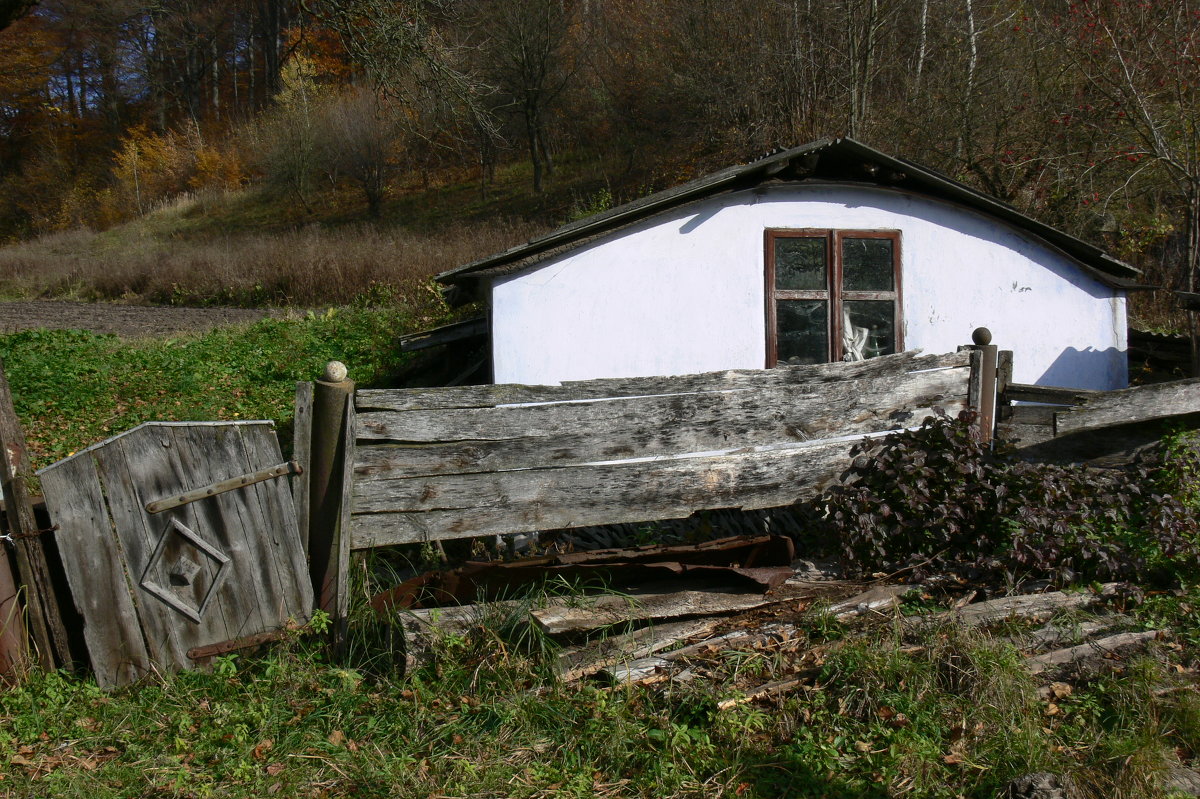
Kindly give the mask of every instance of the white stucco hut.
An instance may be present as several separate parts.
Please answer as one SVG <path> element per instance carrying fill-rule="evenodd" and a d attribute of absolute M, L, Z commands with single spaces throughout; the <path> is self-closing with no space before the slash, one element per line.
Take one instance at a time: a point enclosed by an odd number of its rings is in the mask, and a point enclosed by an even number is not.
<path fill-rule="evenodd" d="M 920 166 L 891 157 L 849 139 L 835 139 L 783 151 L 747 165 L 733 167 L 576 222 L 526 244 L 439 275 L 453 303 L 482 299 L 488 306 L 492 379 L 498 383 L 550 384 L 579 379 L 679 374 L 866 357 L 907 349 L 946 353 L 969 341 L 973 328 L 987 326 L 1001 348 L 1013 350 L 1016 382 L 1100 389 L 1126 386 L 1126 294 L 1138 272 L 1087 243 L 1024 216 L 1006 204 Z"/>

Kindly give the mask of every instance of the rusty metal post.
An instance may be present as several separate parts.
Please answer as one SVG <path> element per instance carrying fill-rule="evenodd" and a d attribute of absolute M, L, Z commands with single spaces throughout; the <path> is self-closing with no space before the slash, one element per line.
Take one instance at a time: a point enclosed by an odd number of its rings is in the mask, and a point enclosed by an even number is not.
<path fill-rule="evenodd" d="M 998 349 L 996 345 L 991 344 L 992 334 L 987 328 L 979 327 L 972 334 L 973 345 L 969 347 L 973 352 L 971 363 L 971 374 L 969 380 L 969 406 L 978 413 L 977 422 L 982 442 L 990 444 L 994 437 L 996 420 Z"/>
<path fill-rule="evenodd" d="M 0 544 L 0 676 L 13 676 L 21 673 L 29 664 L 28 634 L 26 629 L 23 611 L 19 598 L 19 589 L 8 550 Z"/>
<path fill-rule="evenodd" d="M 333 360 L 327 366 L 321 379 L 316 381 L 313 392 L 309 486 L 309 565 L 314 594 L 314 606 L 331 616 L 331 640 L 335 649 L 340 648 L 344 635 L 349 602 L 348 591 L 349 544 L 348 531 L 342 529 L 349 489 L 347 452 L 353 446 L 352 431 L 354 381 L 347 379 L 346 365 Z"/>
<path fill-rule="evenodd" d="M 35 644 L 40 665 L 48 670 L 70 664 L 71 658 L 68 639 L 40 532 L 33 507 L 29 483 L 33 476 L 24 433 L 15 411 L 10 388 L 1 363 L 0 366 L 0 485 L 5 503 L 7 527 L 20 580 L 24 587 L 29 627 Z"/>

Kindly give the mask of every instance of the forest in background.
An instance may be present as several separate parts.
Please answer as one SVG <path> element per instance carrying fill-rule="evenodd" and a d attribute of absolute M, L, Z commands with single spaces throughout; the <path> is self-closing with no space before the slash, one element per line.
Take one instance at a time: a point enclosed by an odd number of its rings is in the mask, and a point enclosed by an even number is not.
<path fill-rule="evenodd" d="M 506 225 L 553 224 L 776 149 L 841 134 L 934 168 L 1103 247 L 1144 269 L 1146 283 L 1194 291 L 1200 250 L 1200 2 L 1016 0 L 347 0 L 45 0 L 0 33 L 0 241 L 14 242 L 81 228 L 96 231 L 135 221 L 184 197 L 255 196 L 273 204 L 266 225 L 277 232 L 329 221 L 331 203 L 343 210 L 335 220 L 420 226 L 425 235 L 462 225 L 451 213 L 432 220 L 400 202 L 405 195 L 448 183 L 468 185 L 479 199 L 496 190 L 497 174 L 520 175 L 520 195 L 491 210 Z M 569 179 L 586 191 L 555 194 Z M 1158 300 L 1164 321 L 1170 298 Z"/>

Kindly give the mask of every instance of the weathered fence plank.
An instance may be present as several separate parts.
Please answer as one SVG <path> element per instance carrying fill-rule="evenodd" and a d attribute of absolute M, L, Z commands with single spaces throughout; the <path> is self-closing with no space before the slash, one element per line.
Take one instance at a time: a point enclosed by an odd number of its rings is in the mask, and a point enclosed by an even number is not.
<path fill-rule="evenodd" d="M 1004 393 L 1006 399 L 1010 401 L 1029 402 L 1063 405 L 1074 405 L 1090 397 L 1102 393 L 1095 390 L 1013 383 L 1009 383 L 1006 387 Z"/>
<path fill-rule="evenodd" d="M 704 457 L 644 461 L 557 469 L 553 468 L 392 481 L 356 485 L 351 522 L 351 547 L 362 549 L 410 542 L 684 517 L 701 508 L 737 507 L 749 509 L 783 506 L 816 496 L 848 460 L 854 439 L 786 449 Z"/>
<path fill-rule="evenodd" d="M 352 550 L 419 541 L 686 517 L 697 510 L 730 507 L 750 509 L 784 506 L 815 496 L 847 464 L 849 451 L 863 435 L 917 425 L 939 405 L 952 413 L 966 405 L 970 353 L 922 357 L 906 353 L 860 362 L 670 377 L 593 380 L 553 387 L 495 386 L 416 391 L 358 392 L 355 454 L 349 525 Z"/>
<path fill-rule="evenodd" d="M 62 523 L 56 534 L 60 551 L 71 554 L 62 561 L 75 604 L 84 620 L 83 634 L 99 685 L 122 685 L 138 680 L 152 671 L 151 658 L 143 634 L 117 539 L 107 532 L 109 525 L 104 494 L 95 463 L 90 457 L 63 460 L 59 468 L 42 473 L 41 480 L 56 519 L 78 521 Z"/>
<path fill-rule="evenodd" d="M 1055 434 L 1060 435 L 1200 412 L 1200 377 L 1185 380 L 1128 388 L 1085 397 L 1077 407 L 1057 413 L 1055 417 Z"/>
<path fill-rule="evenodd" d="M 967 366 L 969 357 L 965 354 L 923 355 L 911 351 L 850 363 L 843 362 L 796 367 L 781 367 L 770 370 L 736 370 L 666 377 L 612 378 L 567 382 L 559 386 L 531 386 L 510 384 L 402 391 L 377 389 L 357 391 L 355 402 L 359 411 L 387 410 L 404 411 L 461 408 L 484 408 L 510 404 L 567 402 L 579 400 L 664 395 L 757 388 L 816 385 L 866 378 L 884 378 L 918 370 Z"/>
<path fill-rule="evenodd" d="M 801 433 L 773 406 L 764 404 L 760 416 L 769 417 L 780 428 L 774 436 L 766 430 L 740 430 L 733 426 L 723 430 L 716 421 L 695 426 L 688 422 L 666 423 L 645 429 L 609 424 L 595 423 L 594 432 L 584 432 L 591 424 L 582 416 L 569 434 L 490 441 L 439 442 L 417 445 L 378 444 L 364 440 L 359 443 L 354 470 L 355 483 L 362 485 L 397 479 L 529 468 L 532 463 L 559 468 L 641 457 L 659 457 L 692 452 L 713 452 L 739 447 L 803 443 L 810 440 L 883 432 L 917 424 L 934 414 L 934 404 L 954 415 L 963 405 L 943 395 L 940 402 L 930 402 L 927 396 L 915 403 L 877 416 L 869 411 L 845 414 L 840 425 L 832 408 L 827 416 L 805 416 L 806 433 Z"/>
<path fill-rule="evenodd" d="M 560 448 L 577 451 L 584 460 L 720 448 L 735 442 L 741 445 L 816 440 L 833 434 L 890 429 L 912 422 L 902 411 L 963 400 L 953 395 L 966 378 L 959 370 L 940 370 L 901 375 L 889 380 L 850 380 L 826 385 L 819 390 L 773 388 L 640 397 L 478 409 L 359 413 L 358 437 L 360 441 L 431 442 L 505 442 L 570 438 L 572 443 Z"/>

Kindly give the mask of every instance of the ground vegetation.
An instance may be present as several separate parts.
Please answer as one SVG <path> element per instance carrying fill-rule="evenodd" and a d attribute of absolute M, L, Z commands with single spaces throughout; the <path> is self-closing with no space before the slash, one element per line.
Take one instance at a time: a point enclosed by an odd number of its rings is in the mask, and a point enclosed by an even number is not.
<path fill-rule="evenodd" d="M 700 648 L 685 661 L 690 678 L 620 683 L 561 679 L 555 667 L 560 644 L 513 620 L 551 597 L 545 589 L 503 604 L 477 606 L 476 617 L 434 639 L 432 657 L 406 675 L 397 670 L 394 630 L 365 607 L 371 585 L 359 583 L 348 654 L 332 660 L 321 645 L 323 616 L 285 642 L 218 658 L 211 672 L 154 676 L 112 693 L 101 692 L 85 674 L 31 671 L 0 692 L 0 790 L 14 796 L 453 796 L 992 797 L 1026 774 L 1052 774 L 1090 797 L 1165 797 L 1200 751 L 1200 706 L 1194 686 L 1200 659 L 1200 598 L 1194 582 L 1195 530 L 1178 524 L 1196 507 L 1200 466 L 1191 438 L 1174 434 L 1135 488 L 1123 487 L 1134 507 L 1175 509 L 1161 518 L 1112 510 L 1101 489 L 1058 470 L 1033 478 L 1054 491 L 1033 491 L 1019 506 L 981 497 L 1011 480 L 1028 481 L 1013 462 L 987 454 L 964 426 L 943 418 L 860 460 L 851 487 L 806 512 L 841 523 L 837 513 L 853 507 L 861 531 L 843 554 L 851 571 L 912 586 L 896 611 L 834 614 L 817 600 L 731 625 L 790 624 L 793 635 L 742 646 Z M 335 356 L 349 363 L 363 384 L 385 384 L 404 359 L 386 344 L 424 309 L 347 309 L 264 320 L 247 327 L 133 342 L 78 332 L 23 332 L 0 337 L 0 351 L 39 465 L 147 419 L 275 417 L 286 440 L 293 382 Z M 1060 610 L 1047 627 L 1011 617 L 970 628 L 953 619 L 915 620 L 988 596 L 1050 583 L 1087 591 L 1089 580 L 1114 576 L 1136 579 L 1098 594 L 1091 611 Z M 1098 659 L 1099 671 L 1052 675 L 1029 667 L 1028 640 L 1049 634 L 1068 644 L 1096 625 L 1133 632 L 1155 629 L 1141 652 Z M 999 557 L 1026 534 L 1032 559 Z M 577 587 L 557 586 L 554 600 L 586 604 Z"/>

